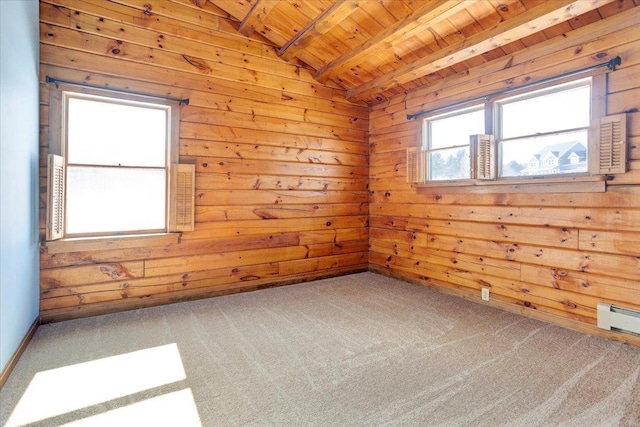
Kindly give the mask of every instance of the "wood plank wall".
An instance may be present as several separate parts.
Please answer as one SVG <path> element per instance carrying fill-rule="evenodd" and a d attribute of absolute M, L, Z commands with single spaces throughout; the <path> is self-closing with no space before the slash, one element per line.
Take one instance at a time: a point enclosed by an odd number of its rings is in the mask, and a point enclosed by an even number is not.
<path fill-rule="evenodd" d="M 41 230 L 44 234 L 45 161 L 48 150 L 48 90 L 43 81 L 46 75 L 59 79 L 191 100 L 181 111 L 180 154 L 182 163 L 196 163 L 196 231 L 187 233 L 129 239 L 103 239 L 74 242 L 51 242 L 41 247 L 41 315 L 44 322 L 127 309 L 366 270 L 368 265 L 368 107 L 346 102 L 344 91 L 314 82 L 310 71 L 279 59 L 273 48 L 256 38 L 243 38 L 237 31 L 238 26 L 210 3 L 201 8 L 189 0 L 42 0 L 41 5 Z"/>
<path fill-rule="evenodd" d="M 370 265 L 371 270 L 479 301 L 482 286 L 490 288 L 492 305 L 574 328 L 639 345 L 640 340 L 621 333 L 603 334 L 596 326 L 596 306 L 599 301 L 607 301 L 640 310 L 640 112 L 640 29 L 640 6 L 473 69 L 466 75 L 457 75 L 431 87 L 415 91 L 374 106 L 370 116 L 370 142 L 371 146 Z M 421 194 L 405 182 L 405 149 L 417 145 L 418 121 L 406 120 L 406 115 L 604 62 L 618 55 L 622 57 L 622 67 L 609 75 L 607 99 L 596 107 L 610 114 L 628 112 L 630 135 L 630 172 L 611 181 L 606 193 L 561 194 L 451 194 L 432 192 Z M 631 1 L 618 2 L 619 7 L 634 7 Z"/>

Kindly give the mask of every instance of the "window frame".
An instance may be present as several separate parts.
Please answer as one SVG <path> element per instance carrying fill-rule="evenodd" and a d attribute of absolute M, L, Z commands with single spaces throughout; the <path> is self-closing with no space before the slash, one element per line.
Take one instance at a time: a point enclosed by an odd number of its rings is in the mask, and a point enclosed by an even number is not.
<path fill-rule="evenodd" d="M 485 111 L 485 129 L 486 127 L 486 101 L 476 101 L 467 104 L 446 109 L 440 111 L 436 114 L 421 118 L 420 134 L 419 139 L 424 158 L 424 177 L 426 182 L 443 183 L 452 181 L 461 182 L 474 180 L 474 148 L 470 139 L 467 143 L 462 145 L 455 145 L 439 148 L 431 148 L 432 143 L 431 132 L 428 131 L 431 127 L 431 122 L 478 111 Z M 441 180 L 433 180 L 429 179 L 431 172 L 429 154 L 435 152 L 457 148 L 462 148 L 468 146 L 469 154 L 469 163 L 470 167 L 469 174 L 469 178 L 463 178 L 452 180 L 443 179 Z"/>
<path fill-rule="evenodd" d="M 79 233 L 70 234 L 66 231 L 67 225 L 66 215 L 63 215 L 62 233 L 61 238 L 72 240 L 117 237 L 138 237 L 148 235 L 155 235 L 172 232 L 172 223 L 175 207 L 171 204 L 175 196 L 172 182 L 177 168 L 179 161 L 179 139 L 180 105 L 179 101 L 112 90 L 72 85 L 62 83 L 49 90 L 49 153 L 62 157 L 64 162 L 63 212 L 66 211 L 67 198 L 66 191 L 67 185 L 68 145 L 68 99 L 81 99 L 96 100 L 121 105 L 143 106 L 167 111 L 165 157 L 165 167 L 156 169 L 164 169 L 165 179 L 164 224 L 163 228 Z M 50 238 L 46 240 L 53 240 L 61 237 Z M 92 165 L 98 168 L 102 165 Z M 148 167 L 137 167 L 145 169 Z"/>
<path fill-rule="evenodd" d="M 516 90 L 489 98 L 487 102 L 488 108 L 491 118 L 493 133 L 495 137 L 495 155 L 496 181 L 543 179 L 551 179 L 565 177 L 586 177 L 595 174 L 591 169 L 592 163 L 589 158 L 596 153 L 589 153 L 590 142 L 593 137 L 591 130 L 593 125 L 595 100 L 594 95 L 594 77 L 581 77 L 564 79 L 544 84 L 537 85 L 531 88 Z M 554 89 L 560 88 L 565 89 L 577 88 L 589 85 L 590 95 L 589 117 L 587 126 L 576 128 L 568 128 L 542 133 L 522 135 L 516 137 L 502 138 L 503 115 L 499 113 L 503 100 L 513 100 L 517 101 L 531 99 L 560 92 Z M 587 170 L 573 173 L 558 173 L 523 176 L 502 176 L 502 155 L 501 144 L 510 141 L 570 133 L 579 131 L 587 131 Z M 544 158 L 540 158 L 539 167 L 548 166 Z"/>
<path fill-rule="evenodd" d="M 526 193 L 555 192 L 561 193 L 576 192 L 606 192 L 606 182 L 614 178 L 610 174 L 622 173 L 626 172 L 626 162 L 622 160 L 622 167 L 616 167 L 613 173 L 598 165 L 602 152 L 600 140 L 603 131 L 601 127 L 605 122 L 616 121 L 626 132 L 625 115 L 606 116 L 606 73 L 594 73 L 587 75 L 583 73 L 579 76 L 572 76 L 505 91 L 482 98 L 475 98 L 467 102 L 460 102 L 452 106 L 434 110 L 430 116 L 419 119 L 418 150 L 423 146 L 422 121 L 446 111 L 462 109 L 471 104 L 485 101 L 485 131 L 493 139 L 494 131 L 497 127 L 494 103 L 499 99 L 513 97 L 522 94 L 538 92 L 545 89 L 590 79 L 591 90 L 590 107 L 590 122 L 587 133 L 589 155 L 587 161 L 587 172 L 561 174 L 506 177 L 499 177 L 497 172 L 499 157 L 497 144 L 492 140 L 492 146 L 495 154 L 492 159 L 492 177 L 466 180 L 430 181 L 423 174 L 417 173 L 411 176 L 407 175 L 407 182 L 415 186 L 419 193 L 429 193 L 435 190 L 443 192 L 509 193 L 513 192 Z M 416 149 L 410 148 L 412 158 L 419 158 L 425 164 L 425 156 L 415 153 Z M 627 136 L 623 134 L 623 151 L 627 149 L 625 141 Z M 471 160 L 471 167 L 478 163 L 478 158 Z M 479 137 L 484 135 L 473 135 Z"/>

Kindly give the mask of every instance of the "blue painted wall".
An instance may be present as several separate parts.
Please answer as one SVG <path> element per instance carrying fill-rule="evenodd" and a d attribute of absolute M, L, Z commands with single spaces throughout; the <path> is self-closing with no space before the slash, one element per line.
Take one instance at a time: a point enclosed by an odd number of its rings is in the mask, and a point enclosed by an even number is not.
<path fill-rule="evenodd" d="M 39 314 L 38 189 L 39 95 L 38 75 L 39 65 L 39 6 L 37 0 L 0 0 L 0 370 L 4 368 Z"/>

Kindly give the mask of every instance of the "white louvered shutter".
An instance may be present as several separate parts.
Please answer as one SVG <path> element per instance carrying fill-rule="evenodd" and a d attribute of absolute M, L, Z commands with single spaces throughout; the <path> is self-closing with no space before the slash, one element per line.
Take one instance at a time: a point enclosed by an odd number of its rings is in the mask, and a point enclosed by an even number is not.
<path fill-rule="evenodd" d="M 425 152 L 417 147 L 407 148 L 406 159 L 406 182 L 414 184 L 424 182 L 425 170 L 424 164 L 425 158 Z"/>
<path fill-rule="evenodd" d="M 194 231 L 194 218 L 195 214 L 194 210 L 195 190 L 195 165 L 187 164 L 173 164 L 171 168 L 170 209 L 169 230 L 173 232 L 182 231 Z"/>
<path fill-rule="evenodd" d="M 49 153 L 47 160 L 47 198 L 46 231 L 46 240 L 56 240 L 64 237 L 64 204 L 65 183 L 64 185 L 65 174 L 64 157 Z"/>
<path fill-rule="evenodd" d="M 475 159 L 475 170 L 472 178 L 483 180 L 494 180 L 496 175 L 495 148 L 493 135 L 479 134 L 470 136 L 472 148 L 473 159 Z"/>
<path fill-rule="evenodd" d="M 600 118 L 595 154 L 598 159 L 596 174 L 610 174 L 625 173 L 627 169 L 627 145 L 626 141 L 627 137 L 626 118 L 626 114 L 619 114 Z"/>

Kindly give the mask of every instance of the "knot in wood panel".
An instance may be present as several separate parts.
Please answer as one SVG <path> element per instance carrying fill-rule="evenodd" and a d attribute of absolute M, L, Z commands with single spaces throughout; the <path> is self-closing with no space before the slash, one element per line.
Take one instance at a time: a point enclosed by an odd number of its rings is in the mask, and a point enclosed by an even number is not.
<path fill-rule="evenodd" d="M 111 279 L 116 280 L 124 277 L 129 278 L 135 277 L 129 273 L 125 268 L 120 265 L 104 265 L 99 268 L 100 272 L 110 277 Z"/>
<path fill-rule="evenodd" d="M 182 56 L 188 63 L 196 68 L 202 72 L 206 74 L 211 74 L 212 70 L 206 61 L 202 59 L 188 55 L 184 54 Z"/>

